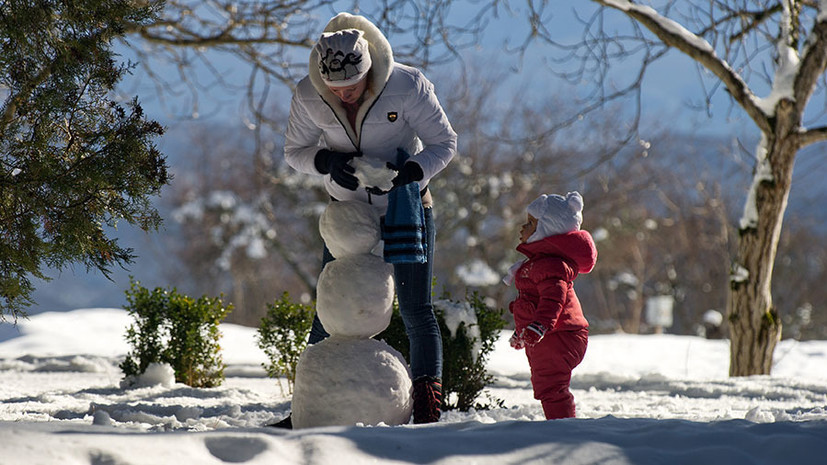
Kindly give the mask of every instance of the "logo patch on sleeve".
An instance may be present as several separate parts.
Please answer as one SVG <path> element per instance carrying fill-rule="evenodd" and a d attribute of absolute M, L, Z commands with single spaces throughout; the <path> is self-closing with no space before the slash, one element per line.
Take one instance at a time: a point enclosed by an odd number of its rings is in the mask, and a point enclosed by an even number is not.
<path fill-rule="evenodd" d="M 389 112 L 388 111 L 387 116 L 388 121 L 393 122 L 395 122 L 398 118 L 398 113 L 396 112 Z"/>

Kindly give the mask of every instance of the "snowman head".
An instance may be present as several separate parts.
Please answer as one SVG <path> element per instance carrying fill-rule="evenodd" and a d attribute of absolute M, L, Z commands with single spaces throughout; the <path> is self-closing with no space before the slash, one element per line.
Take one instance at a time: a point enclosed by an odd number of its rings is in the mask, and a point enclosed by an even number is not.
<path fill-rule="evenodd" d="M 349 255 L 364 254 L 369 254 L 381 240 L 380 221 L 380 216 L 377 210 L 369 204 L 353 201 L 335 201 L 330 203 L 320 217 L 319 227 L 321 235 L 328 249 L 335 258 L 341 258 Z"/>

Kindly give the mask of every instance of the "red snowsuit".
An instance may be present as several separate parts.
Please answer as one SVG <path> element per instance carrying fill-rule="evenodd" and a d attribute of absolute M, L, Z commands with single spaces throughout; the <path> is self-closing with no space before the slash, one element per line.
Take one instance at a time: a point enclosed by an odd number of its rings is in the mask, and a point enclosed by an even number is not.
<path fill-rule="evenodd" d="M 514 316 L 517 335 L 529 324 L 535 321 L 542 323 L 548 330 L 544 338 L 533 347 L 526 347 L 526 353 L 531 369 L 531 377 L 535 398 L 541 401 L 547 419 L 575 417 L 574 399 L 569 389 L 572 370 L 584 359 L 588 338 L 588 325 L 573 287 L 573 282 L 579 273 L 589 273 L 596 263 L 597 251 L 591 235 L 586 231 L 578 230 L 570 233 L 549 236 L 536 242 L 519 244 L 517 250 L 528 257 L 516 273 L 514 282 L 520 295 L 508 306 Z"/>

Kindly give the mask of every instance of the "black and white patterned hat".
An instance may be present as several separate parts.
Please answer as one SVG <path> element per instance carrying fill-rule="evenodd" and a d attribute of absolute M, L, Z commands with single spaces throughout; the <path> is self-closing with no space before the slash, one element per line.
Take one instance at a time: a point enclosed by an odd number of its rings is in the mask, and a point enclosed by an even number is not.
<path fill-rule="evenodd" d="M 340 31 L 323 33 L 316 46 L 316 50 L 319 57 L 319 70 L 324 83 L 331 87 L 344 87 L 354 85 L 367 75 L 372 63 L 367 40 L 365 40 L 363 31 L 356 29 L 345 29 Z"/>

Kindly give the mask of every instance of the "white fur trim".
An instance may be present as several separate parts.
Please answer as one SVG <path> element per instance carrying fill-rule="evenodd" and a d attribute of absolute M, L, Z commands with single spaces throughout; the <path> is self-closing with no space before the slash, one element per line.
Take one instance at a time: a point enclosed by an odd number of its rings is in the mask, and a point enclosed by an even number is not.
<path fill-rule="evenodd" d="M 342 12 L 332 18 L 325 28 L 323 32 L 334 32 L 345 29 L 357 29 L 364 32 L 364 39 L 368 42 L 372 65 L 368 75 L 369 83 L 364 102 L 361 106 L 356 118 L 356 128 L 361 127 L 361 123 L 371 105 L 378 97 L 387 82 L 392 70 L 393 60 L 392 50 L 390 44 L 382 32 L 365 17 Z M 309 56 L 309 77 L 315 89 L 330 106 L 344 125 L 355 146 L 359 147 L 359 136 L 348 123 L 346 113 L 339 100 L 328 88 L 319 71 L 318 64 L 320 58 L 315 46 Z"/>

